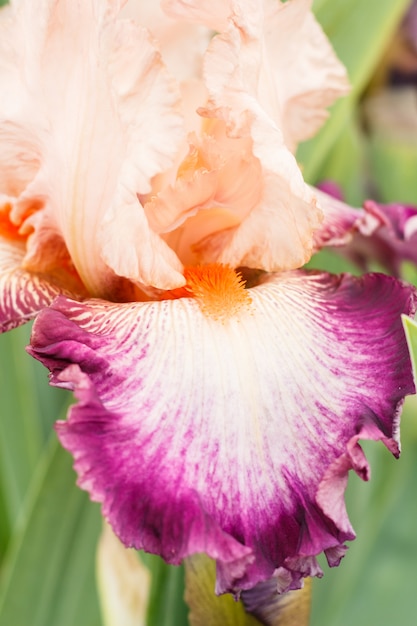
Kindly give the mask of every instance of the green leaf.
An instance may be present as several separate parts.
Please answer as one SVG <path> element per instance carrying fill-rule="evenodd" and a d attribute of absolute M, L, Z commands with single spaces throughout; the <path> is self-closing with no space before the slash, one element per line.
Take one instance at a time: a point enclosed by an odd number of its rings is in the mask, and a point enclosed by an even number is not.
<path fill-rule="evenodd" d="M 307 181 L 313 183 L 328 176 L 323 164 L 352 115 L 358 99 L 373 73 L 383 52 L 390 40 L 409 4 L 409 0 L 366 0 L 345 0 L 338 2 L 331 0 L 317 0 L 314 6 L 317 17 L 331 41 L 340 59 L 347 68 L 352 87 L 351 95 L 342 99 L 333 107 L 331 115 L 328 121 L 315 138 L 300 147 L 297 156 L 303 167 L 303 172 Z"/>
<path fill-rule="evenodd" d="M 361 271 L 355 264 L 331 249 L 324 248 L 313 256 L 306 266 L 309 269 L 313 269 L 331 272 L 334 273 L 340 273 L 347 272 L 356 275 L 360 275 Z"/>
<path fill-rule="evenodd" d="M 403 315 L 402 318 L 403 324 L 412 361 L 413 369 L 414 379 L 417 383 L 417 322 L 411 319 L 410 317 Z"/>
<path fill-rule="evenodd" d="M 382 55 L 389 43 L 402 18 L 410 4 L 409 0 L 369 0 L 365 3 L 361 0 L 345 0 L 338 2 L 331 0 L 323 0 L 314 4 L 314 10 L 319 21 L 330 40 L 338 56 L 347 68 L 352 87 L 352 92 L 356 97 L 361 93 L 376 69 Z"/>
<path fill-rule="evenodd" d="M 6 496 L 6 485 L 4 484 L 2 475 L 0 472 L 0 564 L 3 560 L 4 556 L 6 552 L 12 530 L 11 527 L 11 522 L 9 516 L 9 512 L 7 507 Z"/>
<path fill-rule="evenodd" d="M 100 616 L 95 584 L 95 554 L 97 540 L 101 527 L 98 507 L 89 501 L 87 495 L 75 486 L 75 476 L 71 466 L 72 460 L 68 453 L 61 448 L 54 436 L 40 461 L 24 510 L 24 523 L 15 535 L 5 563 L 5 570 L 2 580 L 0 603 L 0 626 L 75 626 L 99 626 Z"/>
<path fill-rule="evenodd" d="M 409 261 L 404 261 L 401 266 L 401 270 L 400 274 L 403 279 L 417 287 L 417 265 Z"/>
<path fill-rule="evenodd" d="M 184 566 L 174 566 L 166 564 L 160 557 L 145 553 L 141 551 L 139 555 L 142 561 L 150 571 L 151 575 L 151 585 L 146 623 L 147 626 L 188 626 L 188 608 L 184 600 Z"/>
<path fill-rule="evenodd" d="M 0 486 L 5 509 L 12 525 L 16 520 L 40 456 L 50 435 L 53 423 L 71 398 L 63 391 L 47 387 L 47 371 L 26 353 L 25 347 L 29 342 L 31 328 L 29 324 L 0 336 L 0 390 L 1 404 L 0 427 Z"/>
<path fill-rule="evenodd" d="M 417 170 L 417 147 L 415 141 L 400 141 L 381 132 L 371 136 L 369 147 L 369 157 L 372 175 L 381 201 L 386 202 L 393 202 L 409 204 L 417 204 L 416 174 Z"/>
<path fill-rule="evenodd" d="M 323 161 L 321 181 L 325 178 L 335 182 L 340 186 L 343 192 L 344 200 L 353 206 L 361 206 L 365 195 L 366 175 L 366 142 L 357 119 L 356 110 L 350 112 L 337 141 L 330 149 Z"/>

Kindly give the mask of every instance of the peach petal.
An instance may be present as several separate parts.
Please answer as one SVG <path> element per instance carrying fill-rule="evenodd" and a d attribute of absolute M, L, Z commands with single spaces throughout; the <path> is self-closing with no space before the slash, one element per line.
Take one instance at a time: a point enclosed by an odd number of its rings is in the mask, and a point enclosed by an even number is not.
<path fill-rule="evenodd" d="M 176 108 L 179 96 L 177 87 L 165 70 L 159 54 L 145 30 L 129 21 L 116 19 L 122 3 L 94 0 L 76 3 L 65 0 L 50 0 L 37 7 L 27 0 L 13 6 L 9 59 L 4 71 L 14 77 L 15 94 L 7 102 L 7 123 L 27 128 L 36 139 L 41 166 L 23 192 L 25 202 L 42 199 L 41 215 L 28 226 L 35 228 L 31 240 L 35 251 L 47 245 L 47 229 L 37 227 L 50 223 L 51 247 L 59 232 L 80 275 L 91 294 L 113 297 L 112 291 L 122 267 L 142 267 L 141 251 L 153 253 L 152 268 L 157 267 L 160 250 L 164 252 L 160 269 L 148 275 L 145 268 L 128 276 L 134 280 L 175 286 L 179 282 L 178 269 L 182 266 L 162 240 L 154 244 L 156 236 L 150 231 L 136 195 L 150 191 L 152 177 L 169 167 L 183 138 L 182 119 Z M 120 246 L 110 253 L 112 241 L 117 239 L 118 221 L 127 206 L 134 207 L 142 226 L 139 240 L 134 226 L 129 233 L 122 223 L 121 228 L 128 237 L 127 247 L 136 254 L 135 264 L 124 262 Z M 30 259 L 34 260 L 38 253 L 30 253 Z"/>

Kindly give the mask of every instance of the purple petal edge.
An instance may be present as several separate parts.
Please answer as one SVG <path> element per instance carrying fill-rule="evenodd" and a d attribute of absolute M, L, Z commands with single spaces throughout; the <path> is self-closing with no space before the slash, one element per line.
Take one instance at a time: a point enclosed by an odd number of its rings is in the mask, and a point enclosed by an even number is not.
<path fill-rule="evenodd" d="M 186 415 L 175 414 L 173 436 L 162 444 L 162 454 L 148 461 L 147 456 L 152 437 L 138 439 L 147 404 L 135 410 L 129 404 L 133 386 L 140 386 L 147 375 L 147 366 L 153 346 L 145 344 L 147 319 L 143 311 L 171 310 L 180 313 L 181 302 L 117 305 L 95 302 L 77 303 L 62 296 L 40 315 L 35 323 L 29 352 L 51 370 L 51 384 L 74 390 L 79 403 L 70 409 L 68 421 L 56 424 L 62 444 L 74 454 L 79 485 L 103 505 L 103 513 L 124 543 L 162 555 L 168 562 L 177 563 L 190 553 L 205 552 L 217 560 L 217 592 L 239 592 L 276 575 L 283 591 L 299 587 L 303 577 L 322 574 L 315 557 L 324 550 L 330 565 L 337 565 L 345 551 L 344 542 L 355 537 L 343 501 L 348 469 L 352 469 L 367 481 L 370 468 L 357 441 L 361 438 L 382 440 L 396 456 L 399 452 L 398 425 L 403 398 L 415 390 L 407 348 L 399 317 L 400 313 L 414 315 L 417 301 L 416 290 L 392 278 L 380 275 L 369 275 L 359 279 L 299 272 L 271 279 L 274 296 L 273 310 L 291 312 L 289 323 L 293 325 L 299 315 L 315 331 L 322 331 L 335 339 L 324 350 L 331 350 L 328 373 L 337 386 L 350 380 L 344 369 L 353 366 L 336 355 L 351 354 L 354 348 L 366 341 L 366 369 L 353 353 L 355 366 L 363 370 L 354 389 L 346 388 L 346 408 L 341 417 L 339 435 L 318 447 L 325 461 L 316 482 L 308 484 L 305 474 L 297 474 L 297 467 L 284 466 L 276 482 L 280 489 L 286 484 L 293 499 L 289 509 L 279 502 L 273 516 L 269 517 L 268 508 L 240 511 L 238 494 L 233 521 L 222 515 L 223 502 L 207 507 L 208 496 L 191 483 L 184 488 L 181 457 L 174 457 L 180 471 L 165 462 L 175 441 L 175 426 L 188 419 Z M 311 473 L 317 472 L 317 457 L 313 439 L 305 444 L 311 456 Z M 307 359 L 310 352 L 321 366 L 319 340 L 316 346 L 305 346 Z M 371 356 L 378 347 L 380 356 L 373 365 L 369 389 L 362 389 L 371 370 Z M 162 325 L 157 334 L 172 333 L 176 328 Z M 129 346 L 135 361 L 117 355 L 125 355 L 125 344 Z M 270 293 L 267 283 L 253 290 L 254 300 L 258 289 Z M 197 334 L 191 334 L 190 345 L 197 346 Z M 117 322 L 123 318 L 130 320 L 123 329 Z M 162 421 L 154 425 L 157 432 L 166 427 Z M 275 329 L 266 328 L 266 337 Z M 285 334 L 280 347 L 285 350 Z M 312 389 L 316 385 L 312 369 Z M 184 451 L 194 443 L 191 438 Z M 199 449 L 202 460 L 206 451 Z M 390 365 L 384 379 L 382 372 Z M 256 484 L 250 488 L 257 495 Z M 331 312 L 329 320 L 322 315 Z M 208 476 L 208 487 L 214 478 Z"/>

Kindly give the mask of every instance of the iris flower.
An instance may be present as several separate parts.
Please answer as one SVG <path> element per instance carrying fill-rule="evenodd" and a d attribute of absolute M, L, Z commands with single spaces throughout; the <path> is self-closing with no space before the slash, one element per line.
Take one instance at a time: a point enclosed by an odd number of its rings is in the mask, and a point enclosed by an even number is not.
<path fill-rule="evenodd" d="M 344 246 L 341 250 L 347 257 L 365 271 L 373 264 L 377 263 L 391 274 L 400 277 L 403 263 L 408 262 L 417 265 L 417 207 L 400 203 L 380 204 L 372 200 L 366 200 L 363 205 L 364 209 L 355 212 L 343 202 L 343 194 L 339 186 L 331 181 L 325 181 L 320 186 L 322 201 L 329 203 L 329 210 L 335 218 L 345 214 L 345 225 L 351 223 L 351 228 L 344 242 L 335 242 L 335 246 L 340 245 Z M 329 201 L 329 194 L 334 199 Z M 341 202 L 334 202 L 335 198 Z"/>
<path fill-rule="evenodd" d="M 316 248 L 348 240 L 364 217 L 306 186 L 293 154 L 298 143 L 315 133 L 326 117 L 325 107 L 347 91 L 346 75 L 312 13 L 309 0 L 225 0 L 209 2 L 166 0 L 161 5 L 111 0 L 15 0 L 0 16 L 0 65 L 1 321 L 5 330 L 36 316 L 29 352 L 51 370 L 51 384 L 73 390 L 78 401 L 56 428 L 60 441 L 74 456 L 79 485 L 102 505 L 103 514 L 125 545 L 152 551 L 174 565 L 189 555 L 204 552 L 217 561 L 217 592 L 240 592 L 274 576 L 280 591 L 297 587 L 304 576 L 321 575 L 316 556 L 324 551 L 330 564 L 337 565 L 354 533 L 346 513 L 343 496 L 349 468 L 366 480 L 370 472 L 358 439 L 380 439 L 395 456 L 399 454 L 399 415 L 404 396 L 415 391 L 400 315 L 414 315 L 417 296 L 412 288 L 394 278 L 373 273 L 359 278 L 302 270 Z"/>

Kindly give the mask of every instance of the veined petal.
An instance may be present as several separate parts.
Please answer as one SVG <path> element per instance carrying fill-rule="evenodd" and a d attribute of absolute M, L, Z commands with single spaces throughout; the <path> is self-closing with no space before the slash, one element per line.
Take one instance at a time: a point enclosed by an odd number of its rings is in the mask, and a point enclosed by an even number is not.
<path fill-rule="evenodd" d="M 355 538 L 342 499 L 349 468 L 367 480 L 369 468 L 357 441 L 359 437 L 380 439 L 398 455 L 398 420 L 403 397 L 414 390 L 410 360 L 399 314 L 415 312 L 417 298 L 414 289 L 390 277 L 374 274 L 359 279 L 315 273 L 296 272 L 266 277 L 263 283 L 249 290 L 250 300 L 235 314 L 224 319 L 213 316 L 193 298 L 117 305 L 100 301 L 75 302 L 62 297 L 36 318 L 30 352 L 52 371 L 51 384 L 74 390 L 79 402 L 70 411 L 68 421 L 56 424 L 62 445 L 73 453 L 80 486 L 103 505 L 103 512 L 124 544 L 160 554 L 174 564 L 191 553 L 204 552 L 218 561 L 217 592 L 238 591 L 270 578 L 278 568 L 283 589 L 297 586 L 301 577 L 321 573 L 314 556 L 324 550 L 332 566 L 342 558 L 344 541 Z"/>
<path fill-rule="evenodd" d="M 319 228 L 314 234 L 314 241 L 315 249 L 318 250 L 325 246 L 343 246 L 349 243 L 352 239 L 353 235 L 359 231 L 364 233 L 373 232 L 376 226 L 374 219 L 370 219 L 368 214 L 362 209 L 352 207 L 343 202 L 341 197 L 332 193 L 338 190 L 332 186 L 326 193 L 328 182 L 318 188 L 314 188 L 314 193 L 318 201 L 323 213 L 323 220 Z"/>
<path fill-rule="evenodd" d="M 22 263 L 25 253 L 25 244 L 17 240 L 13 241 L 5 239 L 0 236 L 0 332 L 10 330 L 30 320 L 42 309 L 48 306 L 63 289 L 58 282 L 50 277 L 34 274 L 22 269 Z"/>

